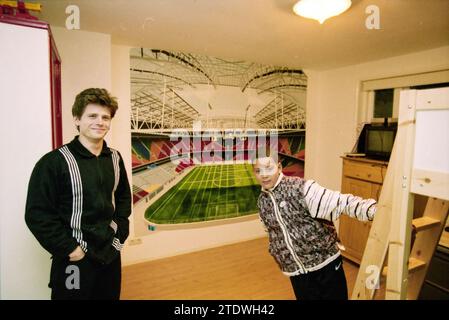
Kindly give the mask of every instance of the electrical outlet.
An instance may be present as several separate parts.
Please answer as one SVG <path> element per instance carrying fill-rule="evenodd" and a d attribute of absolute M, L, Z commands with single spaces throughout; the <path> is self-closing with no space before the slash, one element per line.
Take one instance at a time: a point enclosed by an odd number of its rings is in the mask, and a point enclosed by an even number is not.
<path fill-rule="evenodd" d="M 142 239 L 140 238 L 137 238 L 129 240 L 129 245 L 138 245 L 142 244 Z"/>

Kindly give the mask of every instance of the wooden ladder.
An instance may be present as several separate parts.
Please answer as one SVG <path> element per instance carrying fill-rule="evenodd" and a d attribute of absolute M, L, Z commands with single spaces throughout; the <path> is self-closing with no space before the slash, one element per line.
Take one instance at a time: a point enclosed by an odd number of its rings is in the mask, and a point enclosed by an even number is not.
<path fill-rule="evenodd" d="M 381 274 L 387 277 L 385 299 L 417 299 L 426 275 L 429 265 L 437 246 L 447 218 L 449 209 L 449 172 L 432 169 L 432 159 L 427 160 L 431 169 L 419 169 L 413 166 L 424 162 L 420 159 L 414 159 L 414 154 L 422 149 L 422 125 L 417 131 L 417 112 L 432 111 L 444 111 L 441 115 L 443 123 L 448 126 L 449 104 L 449 88 L 420 91 L 412 90 L 401 92 L 398 130 L 382 190 L 378 203 L 377 210 L 370 232 L 351 299 L 360 300 L 373 299 L 376 291 L 379 287 Z M 424 211 L 419 218 L 413 219 L 413 206 L 415 193 L 429 197 Z M 435 150 L 441 153 L 433 156 L 440 156 L 447 157 L 446 150 Z M 385 266 L 388 254 L 388 267 Z M 449 148 L 443 144 L 440 148 Z M 421 112 L 420 119 L 424 122 Z M 412 242 L 412 230 L 414 238 Z"/>
<path fill-rule="evenodd" d="M 416 239 L 411 242 L 411 250 L 408 260 L 405 264 L 407 277 L 397 277 L 394 271 L 389 272 L 388 266 L 383 267 L 382 275 L 394 280 L 387 283 L 386 294 L 386 299 L 395 299 L 398 297 L 402 299 L 415 300 L 418 298 L 420 291 L 428 270 L 429 265 L 437 246 L 448 215 L 449 206 L 449 202 L 435 198 L 429 198 L 423 216 L 412 220 L 412 227 L 416 234 Z M 401 288 L 401 281 L 405 283 L 407 290 Z M 390 243 L 390 247 L 395 244 Z"/>

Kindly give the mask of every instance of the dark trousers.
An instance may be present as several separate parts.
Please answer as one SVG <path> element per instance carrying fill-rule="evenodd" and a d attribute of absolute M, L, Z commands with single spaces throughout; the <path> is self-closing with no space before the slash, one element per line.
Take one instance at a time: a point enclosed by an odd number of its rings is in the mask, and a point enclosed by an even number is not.
<path fill-rule="evenodd" d="M 60 258 L 54 257 L 52 263 L 49 286 L 52 290 L 51 297 L 52 300 L 117 300 L 120 298 L 121 280 L 121 263 L 120 254 L 116 259 L 109 264 L 105 265 L 92 260 L 87 255 L 80 261 L 73 262 L 66 258 Z"/>
<path fill-rule="evenodd" d="M 346 279 L 342 263 L 343 263 L 341 255 L 339 257 L 324 267 L 316 271 L 311 272 L 290 277 L 294 292 L 297 300 L 347 300 L 348 296 Z"/>

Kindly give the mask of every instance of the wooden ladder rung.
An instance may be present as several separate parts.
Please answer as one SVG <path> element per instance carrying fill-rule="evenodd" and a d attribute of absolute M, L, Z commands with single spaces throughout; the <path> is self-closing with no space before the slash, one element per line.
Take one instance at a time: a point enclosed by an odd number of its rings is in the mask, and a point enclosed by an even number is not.
<path fill-rule="evenodd" d="M 439 225 L 441 222 L 440 220 L 427 217 L 422 217 L 414 219 L 413 218 L 412 225 L 414 226 L 416 231 L 419 232 Z"/>
<path fill-rule="evenodd" d="M 427 264 L 423 261 L 412 257 L 410 258 L 409 259 L 408 268 L 408 272 L 411 273 L 425 266 Z M 388 270 L 388 266 L 385 266 L 382 272 L 382 276 L 387 276 Z"/>

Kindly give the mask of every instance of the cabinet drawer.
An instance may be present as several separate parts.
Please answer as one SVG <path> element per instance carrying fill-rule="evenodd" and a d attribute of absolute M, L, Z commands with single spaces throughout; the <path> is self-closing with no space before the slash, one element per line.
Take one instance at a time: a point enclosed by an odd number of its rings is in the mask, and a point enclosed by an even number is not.
<path fill-rule="evenodd" d="M 386 171 L 386 167 L 382 166 L 371 164 L 356 162 L 348 160 L 344 160 L 343 165 L 343 176 L 351 177 L 368 181 L 382 184 L 385 177 Z"/>
<path fill-rule="evenodd" d="M 347 193 L 367 199 L 371 198 L 377 201 L 380 195 L 381 191 L 382 185 L 361 180 L 345 177 L 342 182 L 341 193 Z"/>

